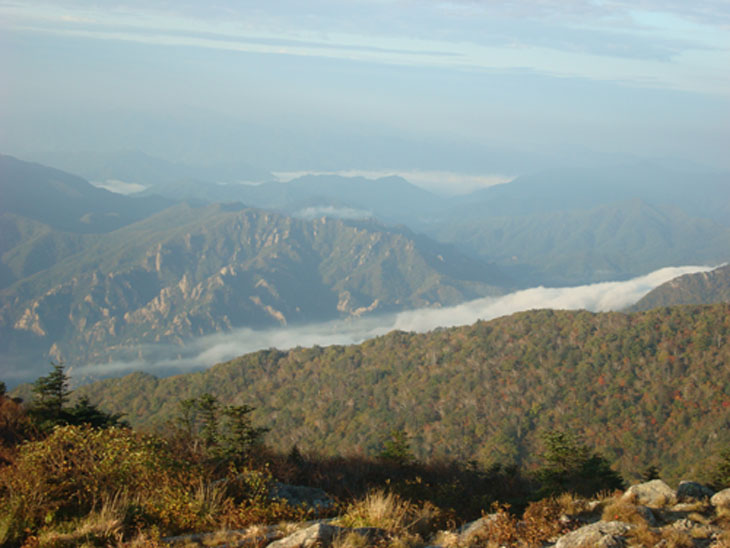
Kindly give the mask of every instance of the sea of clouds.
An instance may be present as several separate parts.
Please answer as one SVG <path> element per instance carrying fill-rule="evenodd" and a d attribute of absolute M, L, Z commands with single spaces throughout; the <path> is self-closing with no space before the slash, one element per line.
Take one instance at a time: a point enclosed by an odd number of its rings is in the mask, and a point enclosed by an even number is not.
<path fill-rule="evenodd" d="M 551 288 L 537 287 L 518 291 L 499 297 L 485 297 L 450 307 L 417 309 L 398 313 L 263 330 L 245 328 L 198 338 L 187 343 L 184 347 L 162 345 L 146 346 L 141 349 L 144 359 L 90 365 L 74 369 L 71 374 L 76 377 L 114 375 L 134 371 L 145 371 L 161 375 L 206 368 L 244 354 L 267 348 L 290 349 L 298 346 L 305 347 L 316 345 L 353 344 L 396 330 L 424 332 L 437 328 L 472 324 L 478 320 L 488 320 L 522 311 L 534 309 L 584 309 L 596 312 L 621 310 L 633 304 L 654 288 L 674 278 L 685 274 L 708 271 L 714 268 L 705 266 L 667 267 L 627 281 L 598 283 L 574 287 Z"/>

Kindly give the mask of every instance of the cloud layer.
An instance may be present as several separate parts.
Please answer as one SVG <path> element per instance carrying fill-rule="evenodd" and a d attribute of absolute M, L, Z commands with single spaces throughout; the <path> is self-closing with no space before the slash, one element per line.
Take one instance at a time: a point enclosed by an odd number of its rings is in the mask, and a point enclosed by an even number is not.
<path fill-rule="evenodd" d="M 477 299 L 453 307 L 420 309 L 395 314 L 259 331 L 248 329 L 240 329 L 229 333 L 213 335 L 194 340 L 184 347 L 158 346 L 144 348 L 143 353 L 148 359 L 87 366 L 73 371 L 76 376 L 97 375 L 109 375 L 141 370 L 163 375 L 188 370 L 202 369 L 247 353 L 269 348 L 287 349 L 302 346 L 342 344 L 353 344 L 396 330 L 424 332 L 437 328 L 471 324 L 478 320 L 488 320 L 522 311 L 534 309 L 585 309 L 597 312 L 623 309 L 637 301 L 652 289 L 678 276 L 691 273 L 709 271 L 714 267 L 698 266 L 665 267 L 647 275 L 623 282 L 608 282 L 575 287 L 559 288 L 536 287 L 499 297 Z"/>

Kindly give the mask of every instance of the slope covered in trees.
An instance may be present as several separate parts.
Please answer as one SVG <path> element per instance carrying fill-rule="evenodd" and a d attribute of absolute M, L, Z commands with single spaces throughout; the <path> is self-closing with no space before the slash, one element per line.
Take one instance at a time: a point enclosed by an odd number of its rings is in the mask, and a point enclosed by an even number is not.
<path fill-rule="evenodd" d="M 712 271 L 685 275 L 669 281 L 651 291 L 633 306 L 630 310 L 648 310 L 655 307 L 685 304 L 709 304 L 730 301 L 730 266 L 722 266 Z"/>
<path fill-rule="evenodd" d="M 482 462 L 523 463 L 534 448 L 543 432 L 558 428 L 576 431 L 629 478 L 655 463 L 665 477 L 694 476 L 705 464 L 703 457 L 730 440 L 726 425 L 730 419 L 730 304 L 712 306 L 678 307 L 631 314 L 554 311 L 533 311 L 465 327 L 439 330 L 426 334 L 392 333 L 358 345 L 305 348 L 285 352 L 270 350 L 247 355 L 204 372 L 161 379 L 145 373 L 99 382 L 78 390 L 112 411 L 124 413 L 131 423 L 145 427 L 161 426 L 174 415 L 178 400 L 210 392 L 225 403 L 251 402 L 255 407 L 253 421 L 271 426 L 270 442 L 285 450 L 294 445 L 333 454 L 351 451 L 372 451 L 383 433 L 397 427 L 409 434 L 417 457 L 445 456 Z"/>

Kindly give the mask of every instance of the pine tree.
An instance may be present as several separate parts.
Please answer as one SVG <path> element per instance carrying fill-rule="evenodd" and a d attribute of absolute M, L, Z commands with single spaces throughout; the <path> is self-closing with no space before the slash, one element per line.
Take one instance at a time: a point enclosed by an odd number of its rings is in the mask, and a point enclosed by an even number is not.
<path fill-rule="evenodd" d="M 64 369 L 63 362 L 56 363 L 50 362 L 54 370 L 46 376 L 38 378 L 35 382 L 32 389 L 35 395 L 30 411 L 30 415 L 34 418 L 40 429 L 44 431 L 52 429 L 56 425 L 68 423 L 68 417 L 63 408 L 70 397 L 69 378 Z"/>

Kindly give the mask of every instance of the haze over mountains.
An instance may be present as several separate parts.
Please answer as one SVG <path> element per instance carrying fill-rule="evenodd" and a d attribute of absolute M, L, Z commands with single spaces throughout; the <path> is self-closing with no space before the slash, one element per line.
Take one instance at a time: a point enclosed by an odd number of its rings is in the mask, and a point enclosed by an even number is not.
<path fill-rule="evenodd" d="M 269 182 L 251 185 L 222 180 L 177 179 L 185 168 L 145 156 L 124 154 L 107 175 L 120 182 L 125 158 L 128 171 L 161 181 L 127 197 L 95 187 L 79 177 L 7 156 L 0 157 L 2 245 L 0 308 L 1 352 L 13 371 L 53 358 L 81 364 L 141 360 L 159 354 L 149 349 L 188 344 L 195 338 L 242 328 L 263 329 L 453 305 L 536 285 L 565 286 L 634 278 L 667 266 L 721 264 L 730 254 L 727 174 L 702 171 L 687 173 L 646 165 L 600 170 L 563 170 L 531 175 L 464 195 L 436 195 L 393 175 L 375 180 L 328 175 L 305 176 L 287 183 Z M 142 186 L 143 177 L 125 182 Z"/>

